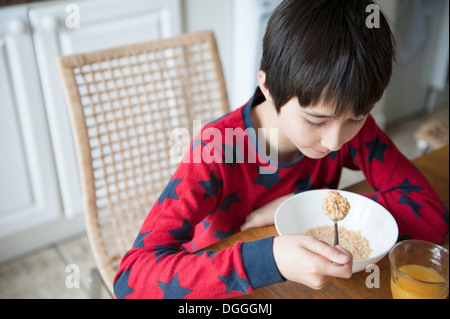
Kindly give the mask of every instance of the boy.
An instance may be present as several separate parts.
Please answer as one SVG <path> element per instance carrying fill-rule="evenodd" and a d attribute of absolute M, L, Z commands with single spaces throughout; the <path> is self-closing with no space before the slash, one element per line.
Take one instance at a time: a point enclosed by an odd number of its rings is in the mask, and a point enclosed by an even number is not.
<path fill-rule="evenodd" d="M 368 196 L 387 208 L 394 215 L 403 238 L 413 237 L 438 242 L 446 236 L 448 215 L 438 196 L 423 176 L 396 148 L 389 139 L 377 126 L 369 112 L 382 95 L 390 79 L 394 49 L 392 34 L 384 17 L 380 14 L 380 28 L 366 28 L 366 7 L 373 2 L 367 0 L 285 0 L 277 8 L 269 21 L 263 43 L 263 56 L 258 77 L 259 89 L 247 104 L 203 128 L 201 133 L 192 141 L 190 149 L 145 220 L 133 246 L 123 258 L 114 285 L 116 298 L 223 298 L 250 292 L 257 288 L 286 280 L 296 281 L 316 289 L 322 288 L 330 276 L 349 278 L 352 272 L 352 256 L 340 246 L 332 247 L 309 236 L 291 235 L 267 238 L 248 243 L 236 242 L 233 247 L 217 252 L 195 253 L 200 249 L 243 229 L 271 224 L 277 206 L 291 194 L 316 188 L 337 188 L 342 168 L 361 169 L 376 192 Z M 266 128 L 276 129 L 279 137 L 275 140 L 253 133 Z M 203 156 L 200 163 L 192 160 L 196 151 Z M 268 155 L 263 151 L 268 147 L 275 151 Z M 227 135 L 231 128 L 233 136 Z"/>

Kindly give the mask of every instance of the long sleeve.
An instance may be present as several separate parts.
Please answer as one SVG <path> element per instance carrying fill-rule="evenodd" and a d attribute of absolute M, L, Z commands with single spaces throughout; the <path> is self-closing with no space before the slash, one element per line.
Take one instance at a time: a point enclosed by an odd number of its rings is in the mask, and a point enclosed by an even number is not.
<path fill-rule="evenodd" d="M 376 124 L 373 118 L 369 116 L 363 128 L 357 136 L 347 144 L 346 166 L 361 169 L 369 183 L 376 193 L 366 195 L 385 207 L 394 217 L 399 227 L 399 239 L 411 238 L 420 239 L 441 243 L 448 234 L 448 211 L 436 192 L 420 171 L 400 152 L 391 140 Z"/>
<path fill-rule="evenodd" d="M 182 162 L 147 216 L 132 247 L 123 258 L 114 282 L 114 289 L 116 298 L 222 298 L 249 293 L 258 287 L 278 282 L 282 280 L 275 263 L 272 248 L 273 238 L 267 238 L 248 243 L 237 242 L 231 247 L 218 252 L 208 251 L 196 254 L 196 251 L 239 230 L 242 218 L 235 214 L 238 210 L 233 208 L 241 201 L 228 185 L 237 183 L 231 182 L 224 185 L 223 172 L 230 169 L 229 165 L 223 165 L 219 163 L 195 163 L 192 159 Z M 197 147 L 201 150 L 208 148 L 207 142 L 194 139 L 191 145 L 191 154 Z M 233 174 L 227 174 L 231 179 Z"/>

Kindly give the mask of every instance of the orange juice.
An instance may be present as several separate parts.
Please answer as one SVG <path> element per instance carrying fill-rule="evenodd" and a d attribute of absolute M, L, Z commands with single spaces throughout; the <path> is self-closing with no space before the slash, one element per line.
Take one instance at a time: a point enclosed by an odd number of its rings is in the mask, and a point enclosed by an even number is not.
<path fill-rule="evenodd" d="M 394 299 L 443 299 L 447 297 L 448 293 L 448 283 L 445 283 L 445 279 L 433 269 L 423 266 L 412 264 L 400 266 L 399 270 L 412 278 L 410 278 L 398 272 L 391 277 L 391 289 Z"/>

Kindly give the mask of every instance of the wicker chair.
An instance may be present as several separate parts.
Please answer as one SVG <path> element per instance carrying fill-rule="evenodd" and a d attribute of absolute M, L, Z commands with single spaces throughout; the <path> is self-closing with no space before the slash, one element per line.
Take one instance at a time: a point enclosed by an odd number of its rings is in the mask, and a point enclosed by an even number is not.
<path fill-rule="evenodd" d="M 58 67 L 68 105 L 75 145 L 77 150 L 88 238 L 100 275 L 109 291 L 113 294 L 113 280 L 122 257 L 132 246 L 143 220 L 171 177 L 179 162 L 173 160 L 180 152 L 174 154 L 175 143 L 182 144 L 172 134 L 180 127 L 193 138 L 193 120 L 200 120 L 203 125 L 228 112 L 228 101 L 222 69 L 213 32 L 202 31 L 160 40 L 58 58 Z"/>

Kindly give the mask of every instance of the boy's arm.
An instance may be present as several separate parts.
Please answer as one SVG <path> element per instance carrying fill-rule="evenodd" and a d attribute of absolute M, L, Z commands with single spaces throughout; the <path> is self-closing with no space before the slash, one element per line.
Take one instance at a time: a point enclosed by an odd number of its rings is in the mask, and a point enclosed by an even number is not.
<path fill-rule="evenodd" d="M 347 144 L 346 166 L 361 169 L 370 185 L 375 190 L 375 194 L 364 194 L 385 207 L 394 217 L 399 227 L 399 239 L 415 238 L 441 243 L 448 234 L 448 210 L 443 203 L 433 188 L 423 175 L 397 148 L 391 140 L 376 124 L 373 118 L 369 116 L 359 134 Z"/>
<path fill-rule="evenodd" d="M 232 247 L 218 252 L 208 251 L 200 253 L 191 253 L 182 245 L 190 242 L 194 232 L 204 232 L 207 225 L 202 222 L 208 214 L 216 210 L 222 199 L 222 180 L 220 164 L 190 163 L 192 164 L 181 163 L 174 175 L 146 218 L 133 246 L 123 258 L 114 281 L 114 290 L 116 298 L 223 298 L 251 292 L 258 287 L 278 282 L 283 280 L 276 267 L 272 251 L 273 238 L 268 238 L 248 243 L 237 242 Z M 229 229 L 231 225 L 224 225 L 224 229 Z"/>

